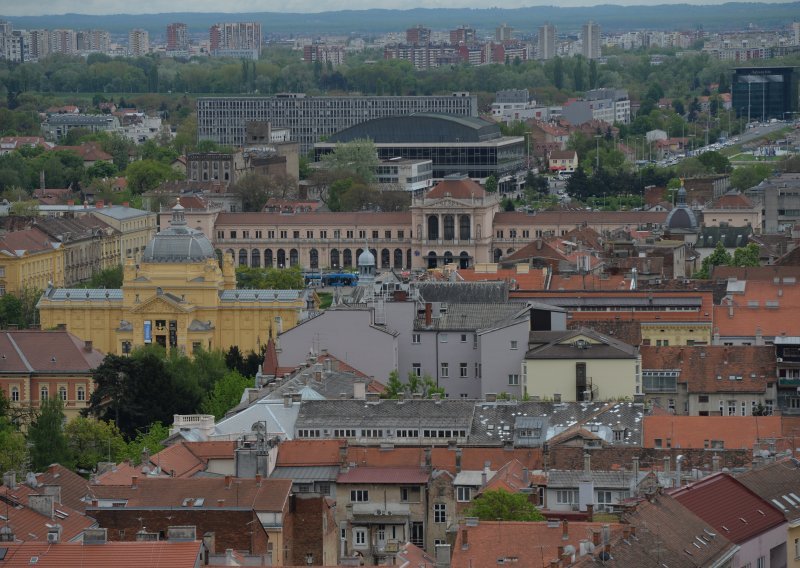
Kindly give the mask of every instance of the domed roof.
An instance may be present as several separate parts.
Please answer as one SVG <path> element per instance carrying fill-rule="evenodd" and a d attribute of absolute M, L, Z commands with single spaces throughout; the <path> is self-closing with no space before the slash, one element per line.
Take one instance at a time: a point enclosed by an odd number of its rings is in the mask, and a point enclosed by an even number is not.
<path fill-rule="evenodd" d="M 216 258 L 214 249 L 209 239 L 200 231 L 186 226 L 184 208 L 178 202 L 172 210 L 172 218 L 170 227 L 160 232 L 149 242 L 144 251 L 142 261 L 148 263 L 190 263 L 203 261 Z"/>
<path fill-rule="evenodd" d="M 376 266 L 376 261 L 374 256 L 369 249 L 365 249 L 359 256 L 357 260 L 357 266 Z"/>
<path fill-rule="evenodd" d="M 676 205 L 669 213 L 666 219 L 666 224 L 667 230 L 674 230 L 695 231 L 699 230 L 699 224 L 696 216 L 693 210 L 686 205 L 686 192 L 685 188 L 682 184 L 677 193 L 677 201 Z"/>

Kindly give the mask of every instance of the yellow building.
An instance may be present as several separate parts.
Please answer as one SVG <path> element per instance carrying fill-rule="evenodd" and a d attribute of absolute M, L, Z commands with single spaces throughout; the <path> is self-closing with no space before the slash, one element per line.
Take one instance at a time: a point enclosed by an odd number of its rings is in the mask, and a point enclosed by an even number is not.
<path fill-rule="evenodd" d="M 70 332 L 107 353 L 124 354 L 139 346 L 153 343 L 187 352 L 199 349 L 227 349 L 235 344 L 242 351 L 256 350 L 267 341 L 270 331 L 279 333 L 295 326 L 314 306 L 315 297 L 307 290 L 237 290 L 233 257 L 225 257 L 221 270 L 210 241 L 203 233 L 186 226 L 183 207 L 179 204 L 173 208 L 172 226 L 157 234 L 147 245 L 138 264 L 131 257 L 125 261 L 123 289 L 101 290 L 70 289 L 49 287 L 38 303 L 42 328 L 48 329 L 64 324 Z"/>
<path fill-rule="evenodd" d="M 602 400 L 631 399 L 637 394 L 641 394 L 641 359 L 636 347 L 588 329 L 563 331 L 530 331 L 528 351 L 523 362 L 523 383 L 528 396 L 565 402 Z"/>
<path fill-rule="evenodd" d="M 26 289 L 44 290 L 51 283 L 56 286 L 64 286 L 64 257 L 62 245 L 37 228 L 27 229 L 4 234 L 0 240 L 0 296 L 9 293 L 17 294 Z"/>

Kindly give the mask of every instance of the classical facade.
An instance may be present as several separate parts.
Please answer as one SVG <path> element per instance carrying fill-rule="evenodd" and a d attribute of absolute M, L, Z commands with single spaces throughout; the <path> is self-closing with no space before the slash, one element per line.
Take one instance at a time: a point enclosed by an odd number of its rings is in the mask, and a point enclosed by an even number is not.
<path fill-rule="evenodd" d="M 173 210 L 172 225 L 161 232 L 148 243 L 138 264 L 130 257 L 125 263 L 123 288 L 110 290 L 69 289 L 49 287 L 38 303 L 43 329 L 62 325 L 72 333 L 107 353 L 126 354 L 136 347 L 152 343 L 186 352 L 201 349 L 227 349 L 235 344 L 243 351 L 256 350 L 267 341 L 271 329 L 277 332 L 291 328 L 304 318 L 309 307 L 314 307 L 309 292 L 293 290 L 237 290 L 233 257 L 224 258 L 221 269 L 212 245 L 202 232 L 187 227 L 182 206 L 178 203 Z"/>
<path fill-rule="evenodd" d="M 26 289 L 33 290 L 44 290 L 51 281 L 56 285 L 64 285 L 64 256 L 62 244 L 37 228 L 16 231 L 12 231 L 0 237 L 0 296 L 9 293 L 19 293 Z"/>

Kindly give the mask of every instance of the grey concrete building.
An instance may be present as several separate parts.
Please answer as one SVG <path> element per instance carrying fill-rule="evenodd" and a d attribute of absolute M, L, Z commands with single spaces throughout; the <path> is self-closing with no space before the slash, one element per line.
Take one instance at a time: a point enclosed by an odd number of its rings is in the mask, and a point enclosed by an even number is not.
<path fill-rule="evenodd" d="M 222 145 L 239 146 L 244 145 L 246 124 L 251 121 L 269 121 L 275 127 L 290 128 L 293 136 L 300 144 L 300 152 L 305 154 L 324 137 L 329 137 L 339 131 L 375 118 L 433 112 L 469 117 L 478 117 L 477 96 L 465 92 L 460 92 L 445 96 L 360 96 L 338 97 L 329 96 L 315 97 L 299 93 L 289 93 L 268 97 L 200 97 L 197 102 L 198 136 L 199 140 L 211 140 Z"/>

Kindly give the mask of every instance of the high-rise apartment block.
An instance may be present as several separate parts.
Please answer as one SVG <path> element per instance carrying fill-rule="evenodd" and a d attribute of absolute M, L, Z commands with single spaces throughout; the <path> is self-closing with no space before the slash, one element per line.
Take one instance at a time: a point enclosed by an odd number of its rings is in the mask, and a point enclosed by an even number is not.
<path fill-rule="evenodd" d="M 468 45 L 476 42 L 477 40 L 476 29 L 462 26 L 457 29 L 450 31 L 450 44 L 456 46 L 462 44 Z"/>
<path fill-rule="evenodd" d="M 585 58 L 590 59 L 596 59 L 601 56 L 600 29 L 600 25 L 590 21 L 582 27 L 582 53 Z"/>
<path fill-rule="evenodd" d="M 343 64 L 346 54 L 346 47 L 335 45 L 313 44 L 304 46 L 303 51 L 303 58 L 304 62 L 311 63 L 319 61 L 321 63 L 326 64 L 330 63 L 331 66 L 335 67 Z"/>
<path fill-rule="evenodd" d="M 91 52 L 96 52 L 105 53 L 109 51 L 111 42 L 109 32 L 104 30 L 91 29 L 77 32 L 77 50 L 82 53 Z"/>
<path fill-rule="evenodd" d="M 413 46 L 422 45 L 427 45 L 431 40 L 431 30 L 420 25 L 406 30 L 406 43 Z"/>
<path fill-rule="evenodd" d="M 189 43 L 188 32 L 188 26 L 184 23 L 172 23 L 167 26 L 166 31 L 167 42 L 166 43 L 166 52 L 188 52 Z"/>
<path fill-rule="evenodd" d="M 49 31 L 49 53 L 60 53 L 69 55 L 73 55 L 77 53 L 77 36 L 74 30 L 70 29 L 57 29 Z"/>
<path fill-rule="evenodd" d="M 495 40 L 498 42 L 508 42 L 512 41 L 513 27 L 508 26 L 505 22 L 495 29 Z"/>
<path fill-rule="evenodd" d="M 215 56 L 258 59 L 262 46 L 262 37 L 261 24 L 256 22 L 244 22 L 232 23 L 217 23 L 210 28 L 209 35 L 211 54 Z"/>
<path fill-rule="evenodd" d="M 539 28 L 538 39 L 538 59 L 543 60 L 549 60 L 556 56 L 556 27 L 551 24 L 545 24 Z"/>
<path fill-rule="evenodd" d="M 128 55 L 135 57 L 143 56 L 149 53 L 150 49 L 149 44 L 149 34 L 146 30 L 140 29 L 133 29 L 129 32 Z"/>
<path fill-rule="evenodd" d="M 441 113 L 469 117 L 478 117 L 477 97 L 465 92 L 460 92 L 445 96 L 365 96 L 337 97 L 331 96 L 313 97 L 300 93 L 291 93 L 268 97 L 213 97 L 199 98 L 197 102 L 198 136 L 199 140 L 210 140 L 223 145 L 240 146 L 245 143 L 246 124 L 253 121 L 269 121 L 274 128 L 290 128 L 293 138 L 299 142 L 301 153 L 305 154 L 324 137 L 329 137 L 341 130 L 375 118 L 423 113 Z"/>

